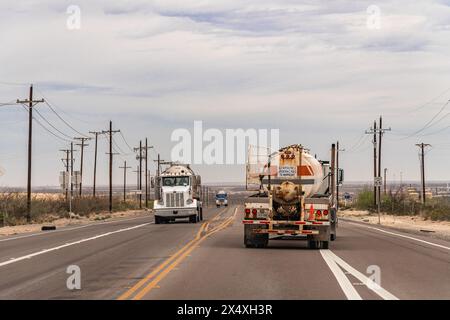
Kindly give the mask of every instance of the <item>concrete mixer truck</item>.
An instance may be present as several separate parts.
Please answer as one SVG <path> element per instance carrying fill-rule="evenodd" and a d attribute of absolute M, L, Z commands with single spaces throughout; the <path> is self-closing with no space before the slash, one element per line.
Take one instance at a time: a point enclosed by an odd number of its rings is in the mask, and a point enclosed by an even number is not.
<path fill-rule="evenodd" d="M 302 145 L 292 145 L 280 149 L 279 151 L 265 156 L 251 154 L 250 149 L 247 165 L 247 188 L 252 185 L 259 184 L 258 192 L 247 199 L 244 209 L 244 243 L 246 247 L 266 247 L 270 239 L 301 238 L 306 238 L 309 249 L 328 249 L 330 241 L 336 240 L 337 219 L 334 192 L 336 183 L 342 183 L 343 172 L 335 169 L 335 145 L 332 146 L 332 152 L 331 162 L 317 160 Z"/>
<path fill-rule="evenodd" d="M 175 164 L 171 164 L 169 167 L 156 177 L 156 189 L 157 198 L 154 203 L 154 208 L 155 224 L 171 221 L 182 218 L 188 218 L 190 223 L 195 223 L 203 220 L 202 204 L 201 199 L 201 177 L 195 174 L 189 165 Z"/>

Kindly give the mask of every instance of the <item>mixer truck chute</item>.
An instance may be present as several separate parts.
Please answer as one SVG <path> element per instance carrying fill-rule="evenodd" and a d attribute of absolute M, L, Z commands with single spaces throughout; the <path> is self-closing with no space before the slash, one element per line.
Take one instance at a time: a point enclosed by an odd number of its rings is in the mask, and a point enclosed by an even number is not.
<path fill-rule="evenodd" d="M 195 223 L 199 221 L 203 220 L 203 215 L 201 197 L 201 180 L 200 176 L 196 175 L 189 165 L 172 164 L 156 178 L 156 184 L 158 199 L 154 202 L 155 222 L 157 224 L 164 222 L 173 221 L 180 218 L 188 218 L 191 223 Z"/>
<path fill-rule="evenodd" d="M 247 190 L 251 185 L 258 186 L 258 193 L 248 198 L 244 208 L 245 212 L 243 221 L 244 227 L 244 242 L 247 247 L 266 247 L 270 239 L 284 237 L 306 237 L 309 248 L 329 248 L 329 242 L 336 238 L 337 217 L 333 194 L 334 184 L 334 162 L 319 161 L 300 145 L 291 145 L 271 154 L 261 155 L 259 150 L 249 150 L 247 166 Z"/>

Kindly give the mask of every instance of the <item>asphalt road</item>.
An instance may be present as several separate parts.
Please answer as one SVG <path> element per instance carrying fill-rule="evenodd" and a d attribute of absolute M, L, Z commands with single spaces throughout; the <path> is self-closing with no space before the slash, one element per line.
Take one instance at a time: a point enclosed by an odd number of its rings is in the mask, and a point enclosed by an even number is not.
<path fill-rule="evenodd" d="M 340 221 L 337 241 L 332 243 L 329 250 L 309 250 L 303 240 L 271 240 L 267 249 L 246 249 L 243 245 L 242 207 L 231 206 L 227 208 L 209 208 L 204 211 L 205 220 L 201 223 L 191 224 L 183 222 L 155 225 L 152 216 L 90 225 L 34 234 L 0 238 L 0 299 L 450 299 L 450 243 L 424 236 L 419 236 L 366 225 Z M 68 278 L 67 267 L 77 265 L 81 272 L 81 290 L 68 290 L 66 283 Z M 368 278 L 378 281 L 378 286 Z"/>

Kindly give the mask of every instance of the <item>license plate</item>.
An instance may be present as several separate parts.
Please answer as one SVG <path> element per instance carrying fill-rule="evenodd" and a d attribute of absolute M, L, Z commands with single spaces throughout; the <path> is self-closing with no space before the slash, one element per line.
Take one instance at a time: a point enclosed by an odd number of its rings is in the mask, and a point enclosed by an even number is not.
<path fill-rule="evenodd" d="M 259 211 L 257 214 L 257 218 L 262 219 L 263 219 L 267 218 L 267 214 L 268 213 L 264 212 Z"/>

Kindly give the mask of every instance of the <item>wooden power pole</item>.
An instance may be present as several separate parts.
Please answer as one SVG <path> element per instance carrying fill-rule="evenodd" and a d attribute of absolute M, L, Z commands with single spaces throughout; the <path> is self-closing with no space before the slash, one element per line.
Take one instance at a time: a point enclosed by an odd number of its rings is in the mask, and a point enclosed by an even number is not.
<path fill-rule="evenodd" d="M 331 184 L 330 188 L 331 198 L 331 205 L 334 206 L 335 206 L 336 202 L 335 201 L 335 195 L 336 187 L 335 189 L 336 183 L 335 175 L 336 167 L 336 146 L 333 142 L 331 149 L 331 157 L 330 172 L 331 178 L 330 176 Z"/>
<path fill-rule="evenodd" d="M 119 168 L 124 169 L 124 177 L 123 194 L 124 194 L 123 197 L 125 203 L 126 201 L 126 189 L 127 173 L 127 169 L 129 169 L 132 167 L 127 166 L 127 162 L 125 161 L 124 160 L 124 165 L 123 167 L 119 167 Z"/>
<path fill-rule="evenodd" d="M 98 135 L 102 133 L 102 132 L 91 131 L 88 133 L 96 135 L 95 136 L 95 142 L 94 161 L 94 165 L 93 190 L 93 197 L 96 197 L 96 181 L 97 163 L 98 144 Z"/>
<path fill-rule="evenodd" d="M 421 143 L 419 144 L 415 144 L 420 148 L 421 164 L 421 175 L 422 193 L 421 191 L 422 199 L 422 203 L 425 204 L 426 202 L 426 193 L 425 189 L 426 185 L 425 180 L 425 148 L 431 146 L 430 144 Z"/>
<path fill-rule="evenodd" d="M 43 103 L 44 99 L 37 100 L 33 100 L 33 85 L 31 85 L 29 91 L 29 98 L 26 100 L 21 100 L 17 99 L 17 104 L 28 104 L 29 118 L 28 142 L 28 165 L 27 188 L 27 213 L 26 215 L 27 223 L 31 223 L 31 185 L 32 163 L 32 133 L 33 107 L 38 103 Z"/>
<path fill-rule="evenodd" d="M 80 172 L 79 191 L 79 195 L 81 198 L 82 194 L 82 186 L 83 168 L 84 152 L 84 148 L 89 145 L 85 143 L 86 141 L 91 140 L 91 138 L 83 137 L 76 137 L 73 139 L 81 141 L 81 143 L 76 145 L 81 147 L 81 151 L 80 168 Z"/>
<path fill-rule="evenodd" d="M 103 134 L 108 134 L 109 136 L 109 187 L 109 211 L 112 212 L 112 184 L 113 176 L 112 178 L 113 166 L 113 155 L 114 155 L 112 146 L 113 140 L 112 135 L 121 131 L 119 130 L 113 130 L 112 127 L 112 121 L 110 121 L 109 126 L 109 130 L 105 131 L 102 131 Z"/>

